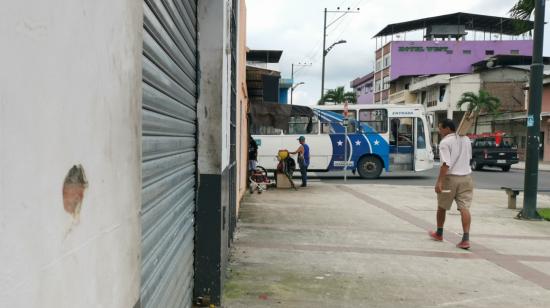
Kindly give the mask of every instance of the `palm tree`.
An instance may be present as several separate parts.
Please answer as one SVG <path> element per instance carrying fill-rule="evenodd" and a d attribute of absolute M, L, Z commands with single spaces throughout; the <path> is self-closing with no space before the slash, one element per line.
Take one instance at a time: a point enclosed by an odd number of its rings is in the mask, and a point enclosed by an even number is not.
<path fill-rule="evenodd" d="M 473 92 L 469 92 L 463 93 L 461 99 L 457 102 L 457 106 L 460 110 L 464 104 L 468 104 L 467 109 L 467 115 L 464 117 L 475 117 L 474 135 L 477 133 L 477 127 L 478 117 L 480 113 L 492 114 L 493 116 L 497 116 L 499 113 L 499 109 L 501 105 L 499 98 L 493 96 L 488 92 L 484 90 L 479 90 L 479 93 L 477 95 Z"/>
<path fill-rule="evenodd" d="M 356 95 L 354 92 L 345 92 L 344 87 L 342 86 L 340 87 L 335 88 L 337 89 L 328 90 L 321 100 L 319 101 L 319 105 L 324 105 L 326 101 L 327 102 L 331 102 L 335 104 L 341 104 L 347 101 L 348 103 L 355 104 L 357 100 Z"/>
<path fill-rule="evenodd" d="M 535 0 L 518 0 L 518 2 L 510 9 L 509 13 L 511 17 L 517 19 L 514 23 L 514 27 L 521 32 L 526 32 L 532 28 L 524 22 L 530 20 L 531 16 L 535 9 Z"/>
<path fill-rule="evenodd" d="M 529 20 L 535 8 L 535 0 L 518 0 L 518 2 L 510 9 L 509 13 L 512 18 L 524 20 Z"/>

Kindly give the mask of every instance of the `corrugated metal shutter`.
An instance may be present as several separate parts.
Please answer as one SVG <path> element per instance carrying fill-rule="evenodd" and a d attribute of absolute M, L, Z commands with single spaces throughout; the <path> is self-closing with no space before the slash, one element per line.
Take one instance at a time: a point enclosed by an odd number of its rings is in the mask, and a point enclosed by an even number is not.
<path fill-rule="evenodd" d="M 230 240 L 227 246 L 230 246 L 236 229 L 237 221 L 237 184 L 236 180 L 237 170 L 236 155 L 237 129 L 237 119 L 236 115 L 237 109 L 237 74 L 239 69 L 237 65 L 237 52 L 238 48 L 237 41 L 238 29 L 237 31 L 238 15 L 238 0 L 232 0 L 232 6 L 230 24 L 230 36 L 232 49 L 231 50 L 231 83 L 230 128 L 230 143 L 229 188 L 229 207 L 230 211 L 229 238 Z"/>
<path fill-rule="evenodd" d="M 144 0 L 143 78 L 142 143 L 143 162 L 142 167 L 142 242 L 141 303 L 142 307 L 190 307 L 192 302 L 193 276 L 194 218 L 196 187 L 196 117 L 197 91 L 196 0 Z"/>

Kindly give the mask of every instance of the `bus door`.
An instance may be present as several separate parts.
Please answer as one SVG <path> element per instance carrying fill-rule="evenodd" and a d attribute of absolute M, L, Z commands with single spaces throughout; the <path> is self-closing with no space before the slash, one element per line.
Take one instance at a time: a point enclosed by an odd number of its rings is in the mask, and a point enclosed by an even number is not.
<path fill-rule="evenodd" d="M 410 171 L 415 170 L 414 165 L 414 161 L 415 149 L 414 144 L 415 140 L 414 138 L 415 118 L 411 117 L 397 117 L 393 118 L 390 118 L 390 133 L 389 137 L 390 149 L 389 154 L 391 170 L 394 171 Z"/>
<path fill-rule="evenodd" d="M 427 132 L 424 121 L 420 118 L 415 118 L 415 127 L 414 131 L 415 135 L 414 158 L 414 171 L 421 171 L 431 169 L 433 166 L 433 157 L 431 153 L 430 145 L 430 141 L 426 132 Z"/>

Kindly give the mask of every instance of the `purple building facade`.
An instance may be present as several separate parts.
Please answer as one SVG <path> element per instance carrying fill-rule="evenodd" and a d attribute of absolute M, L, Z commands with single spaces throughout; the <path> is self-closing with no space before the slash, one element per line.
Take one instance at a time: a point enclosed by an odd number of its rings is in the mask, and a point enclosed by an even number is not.
<path fill-rule="evenodd" d="M 357 104 L 372 104 L 374 100 L 374 71 L 364 76 L 357 78 L 350 82 L 350 86 L 356 94 L 357 100 Z"/>
<path fill-rule="evenodd" d="M 518 55 L 531 56 L 533 48 L 533 40 L 516 40 L 502 41 L 498 40 L 496 41 L 397 41 L 391 42 L 391 56 L 390 79 L 392 81 L 404 76 L 471 73 L 471 65 L 488 57 L 495 55 Z"/>
<path fill-rule="evenodd" d="M 464 74 L 472 72 L 472 64 L 496 55 L 513 55 L 532 56 L 533 40 L 498 40 L 494 41 L 392 41 L 376 51 L 376 66 L 377 70 L 374 75 L 374 103 L 383 103 L 388 102 L 391 93 L 390 84 L 403 77 L 444 74 Z"/>
<path fill-rule="evenodd" d="M 374 36 L 376 40 L 374 83 L 374 103 L 384 103 L 391 102 L 398 103 L 412 99 L 405 97 L 408 93 L 408 87 L 413 77 L 429 75 L 447 74 L 454 75 L 472 73 L 471 65 L 475 63 L 497 55 L 532 56 L 533 43 L 528 32 L 532 30 L 534 26 L 533 22 L 501 17 L 458 12 L 456 13 L 430 17 L 387 25 Z M 406 37 L 410 32 L 422 35 L 423 40 L 394 40 L 394 38 Z"/>

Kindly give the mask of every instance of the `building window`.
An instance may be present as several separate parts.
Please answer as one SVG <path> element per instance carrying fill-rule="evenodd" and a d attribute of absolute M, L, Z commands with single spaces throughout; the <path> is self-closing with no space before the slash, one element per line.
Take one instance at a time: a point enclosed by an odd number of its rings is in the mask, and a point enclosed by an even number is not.
<path fill-rule="evenodd" d="M 376 69 L 374 70 L 379 71 L 382 69 L 382 60 L 380 59 L 376 61 Z"/>
<path fill-rule="evenodd" d="M 421 94 L 421 104 L 425 104 L 426 102 L 427 95 L 426 91 L 422 91 Z"/>
<path fill-rule="evenodd" d="M 377 92 L 381 90 L 381 80 L 376 80 L 375 85 L 375 91 Z"/>
<path fill-rule="evenodd" d="M 463 54 L 468 55 L 472 54 L 471 53 L 471 50 L 463 50 Z"/>
<path fill-rule="evenodd" d="M 449 54 L 453 54 L 453 50 L 446 50 L 446 53 Z"/>
<path fill-rule="evenodd" d="M 439 97 L 439 92 L 440 92 L 439 88 L 435 87 L 432 87 L 434 88 L 430 88 L 427 92 L 426 99 L 426 106 L 428 107 L 432 107 L 437 106 Z"/>
<path fill-rule="evenodd" d="M 512 50 L 511 49 L 510 54 L 515 55 L 519 55 L 519 50 Z"/>
<path fill-rule="evenodd" d="M 445 85 L 441 85 L 443 86 L 440 86 L 439 91 L 439 102 L 443 102 L 445 95 L 446 90 L 446 86 Z"/>
<path fill-rule="evenodd" d="M 385 55 L 383 61 L 383 67 L 385 68 L 391 65 L 391 60 L 390 55 Z"/>
<path fill-rule="evenodd" d="M 485 53 L 487 55 L 494 55 L 494 50 L 486 50 Z"/>
<path fill-rule="evenodd" d="M 390 86 L 390 78 L 391 77 L 387 76 L 383 78 L 383 89 L 385 90 L 389 88 Z"/>

